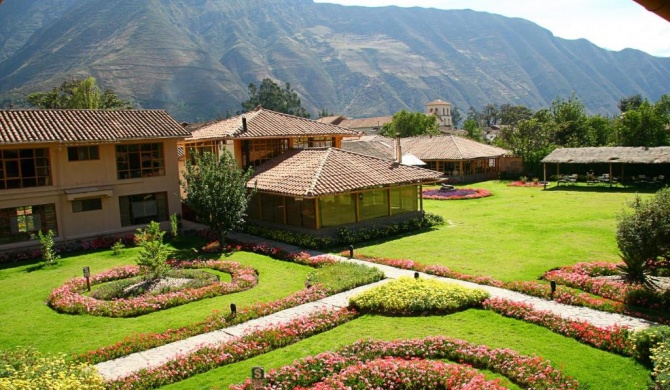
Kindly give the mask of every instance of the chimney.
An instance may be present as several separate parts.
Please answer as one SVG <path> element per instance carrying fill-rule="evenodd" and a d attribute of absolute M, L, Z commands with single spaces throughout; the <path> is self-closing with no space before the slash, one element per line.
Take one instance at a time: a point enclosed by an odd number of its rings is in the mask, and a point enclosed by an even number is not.
<path fill-rule="evenodd" d="M 400 137 L 398 136 L 396 136 L 395 144 L 396 148 L 396 162 L 400 164 L 402 161 L 402 155 L 401 148 Z"/>
<path fill-rule="evenodd" d="M 243 132 L 247 132 L 247 123 L 246 118 L 243 114 L 242 118 L 242 122 Z"/>

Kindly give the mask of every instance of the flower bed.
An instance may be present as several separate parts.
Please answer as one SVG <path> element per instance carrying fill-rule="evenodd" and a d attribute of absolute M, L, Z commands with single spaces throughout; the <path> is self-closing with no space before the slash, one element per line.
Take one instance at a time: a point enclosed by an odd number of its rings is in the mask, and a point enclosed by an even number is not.
<path fill-rule="evenodd" d="M 593 296 L 588 293 L 565 286 L 557 286 L 556 292 L 552 295 L 549 283 L 533 281 L 519 281 L 505 282 L 497 280 L 489 276 L 482 276 L 463 274 L 452 270 L 447 267 L 439 265 L 425 265 L 412 260 L 379 258 L 356 254 L 357 259 L 404 269 L 413 270 L 442 277 L 457 279 L 485 285 L 503 288 L 546 299 L 551 299 L 557 302 L 570 305 L 587 307 L 603 311 L 628 315 L 670 325 L 670 316 L 657 313 L 651 314 L 638 311 L 631 308 L 621 302 L 606 298 Z M 342 252 L 341 256 L 348 256 L 348 252 Z M 597 263 L 596 267 L 601 263 Z"/>
<path fill-rule="evenodd" d="M 266 376 L 267 382 L 264 388 L 303 389 L 311 385 L 315 389 L 326 389 L 332 387 L 323 387 L 339 379 L 338 373 L 348 374 L 349 370 L 364 372 L 358 368 L 385 358 L 420 359 L 410 361 L 418 365 L 422 359 L 446 359 L 499 373 L 523 388 L 544 389 L 577 389 L 579 385 L 577 381 L 567 376 L 540 357 L 521 355 L 517 352 L 507 349 L 492 349 L 483 345 L 478 345 L 461 340 L 438 336 L 421 339 L 386 341 L 362 340 L 341 348 L 335 352 L 328 352 L 296 361 L 292 364 L 269 372 Z M 251 380 L 247 379 L 243 384 L 230 387 L 235 390 L 253 389 Z M 393 388 L 420 389 L 425 388 L 426 381 L 420 381 L 413 386 Z M 492 388 L 498 388 L 498 381 L 491 381 Z M 324 381 L 320 383 L 324 377 L 332 377 Z M 391 388 L 386 386 L 372 388 Z M 364 376 L 360 379 L 366 379 L 370 376 Z M 474 389 L 483 388 L 474 385 Z M 356 388 L 370 388 L 372 387 L 352 387 Z M 447 375 L 446 380 L 452 379 Z M 459 388 L 472 388 L 464 386 Z"/>
<path fill-rule="evenodd" d="M 617 264 L 596 262 L 594 263 L 578 263 L 572 266 L 568 266 L 547 272 L 541 277 L 544 279 L 589 292 L 612 300 L 620 303 L 660 311 L 666 310 L 670 297 L 670 292 L 661 290 L 651 291 L 640 285 L 627 284 L 619 279 L 607 277 L 618 274 Z M 665 318 L 660 321 L 667 323 L 669 318 Z"/>
<path fill-rule="evenodd" d="M 188 289 L 157 295 L 147 295 L 135 298 L 106 301 L 95 299 L 89 296 L 81 295 L 87 288 L 86 278 L 80 277 L 74 278 L 60 287 L 53 290 L 47 299 L 47 304 L 53 309 L 61 313 L 74 314 L 84 314 L 113 317 L 133 317 L 203 299 L 237 292 L 246 290 L 256 285 L 258 280 L 257 273 L 253 268 L 243 266 L 234 262 L 207 260 L 185 261 L 172 261 L 170 266 L 185 268 L 208 268 L 231 274 L 232 282 L 219 282 L 195 289 Z M 139 266 L 123 266 L 113 268 L 90 277 L 90 284 L 94 285 L 106 282 L 134 277 L 140 274 Z"/>
<path fill-rule="evenodd" d="M 272 325 L 265 328 L 256 330 L 227 342 L 211 347 L 204 347 L 187 355 L 182 355 L 159 366 L 149 369 L 143 369 L 126 377 L 120 378 L 106 383 L 106 389 L 151 389 L 177 382 L 198 374 L 226 365 L 264 354 L 276 349 L 290 345 L 308 337 L 334 328 L 355 318 L 357 314 L 353 311 L 346 309 L 323 310 L 307 316 L 301 317 L 280 325 Z"/>
<path fill-rule="evenodd" d="M 350 298 L 350 305 L 357 310 L 364 313 L 376 313 L 388 315 L 415 315 L 426 314 L 430 315 L 451 313 L 473 307 L 480 307 L 483 300 L 489 297 L 488 293 L 479 289 L 473 289 L 452 283 L 447 283 L 432 279 L 415 279 L 407 277 L 402 277 L 390 282 L 360 293 Z"/>
<path fill-rule="evenodd" d="M 497 298 L 484 301 L 483 305 L 485 309 L 491 310 L 504 316 L 521 320 L 545 327 L 552 331 L 575 339 L 579 341 L 605 351 L 612 352 L 625 356 L 633 356 L 634 349 L 634 343 L 629 337 L 631 333 L 626 327 L 616 326 L 602 328 L 583 322 L 569 320 L 545 311 L 534 309 L 532 305 Z"/>
<path fill-rule="evenodd" d="M 517 180 L 519 181 L 514 181 L 510 182 L 507 186 L 512 187 L 527 187 L 540 188 L 544 188 L 544 183 L 538 182 L 529 181 L 525 181 Z"/>
<path fill-rule="evenodd" d="M 135 333 L 112 345 L 107 346 L 76 356 L 74 360 L 95 364 L 164 345 L 191 337 L 231 326 L 297 306 L 322 299 L 328 296 L 328 292 L 319 286 L 315 286 L 310 288 L 296 292 L 284 298 L 270 302 L 260 302 L 238 310 L 236 316 L 227 316 L 215 311 L 206 320 L 176 329 L 169 329 L 161 333 Z"/>
<path fill-rule="evenodd" d="M 424 199 L 447 200 L 456 200 L 473 199 L 487 197 L 493 194 L 489 191 L 484 189 L 468 188 L 461 188 L 450 191 L 445 191 L 438 189 L 432 189 L 424 190 L 422 194 Z"/>

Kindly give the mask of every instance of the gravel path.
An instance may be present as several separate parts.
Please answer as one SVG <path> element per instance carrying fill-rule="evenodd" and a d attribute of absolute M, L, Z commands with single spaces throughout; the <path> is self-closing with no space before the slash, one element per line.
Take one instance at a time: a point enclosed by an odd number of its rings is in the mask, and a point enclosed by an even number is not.
<path fill-rule="evenodd" d="M 206 345 L 212 345 L 230 340 L 258 327 L 289 322 L 293 318 L 306 315 L 324 308 L 335 308 L 346 307 L 350 297 L 360 292 L 388 282 L 402 276 L 414 277 L 414 271 L 398 269 L 393 267 L 340 257 L 341 261 L 358 263 L 378 268 L 384 272 L 387 279 L 328 297 L 324 299 L 292 308 L 227 328 L 194 337 L 110 361 L 100 363 L 95 366 L 105 379 L 110 380 L 124 377 L 143 368 L 156 367 L 176 357 L 196 350 Z M 433 278 L 447 282 L 457 283 L 469 287 L 474 287 L 488 291 L 492 296 L 529 304 L 540 310 L 549 311 L 566 319 L 584 321 L 601 327 L 615 325 L 625 326 L 631 329 L 640 329 L 655 325 L 655 323 L 623 315 L 603 312 L 587 308 L 566 305 L 495 287 L 479 285 L 474 283 L 420 273 L 421 278 Z M 247 241 L 260 240 L 254 236 L 237 235 L 237 239 Z M 298 247 L 276 244 L 281 245 L 288 250 L 294 252 L 300 251 Z M 313 255 L 323 254 L 315 251 L 309 251 Z"/>

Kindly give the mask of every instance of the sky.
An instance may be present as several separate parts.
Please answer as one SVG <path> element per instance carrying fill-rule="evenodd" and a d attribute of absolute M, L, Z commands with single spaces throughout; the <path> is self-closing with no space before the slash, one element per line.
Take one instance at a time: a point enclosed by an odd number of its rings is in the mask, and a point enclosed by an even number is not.
<path fill-rule="evenodd" d="M 605 49 L 617 51 L 627 48 L 637 49 L 659 57 L 670 57 L 670 22 L 647 10 L 633 0 L 455 0 L 313 0 L 318 3 L 332 3 L 346 5 L 356 5 L 373 7 L 394 5 L 404 7 L 417 7 L 448 9 L 469 9 L 525 19 L 533 22 L 549 30 L 557 37 L 568 39 L 584 38 Z"/>

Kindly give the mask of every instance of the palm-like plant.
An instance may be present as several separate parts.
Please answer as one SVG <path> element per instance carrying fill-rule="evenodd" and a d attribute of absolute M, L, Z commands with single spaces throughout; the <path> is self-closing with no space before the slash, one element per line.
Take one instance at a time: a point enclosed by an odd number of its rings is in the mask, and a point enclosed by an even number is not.
<path fill-rule="evenodd" d="M 650 272 L 647 260 L 641 253 L 630 248 L 621 248 L 620 256 L 624 264 L 617 266 L 621 273 L 622 278 L 624 282 L 632 284 L 638 284 L 643 286 L 648 289 L 656 289 L 658 286 L 654 280 Z"/>

